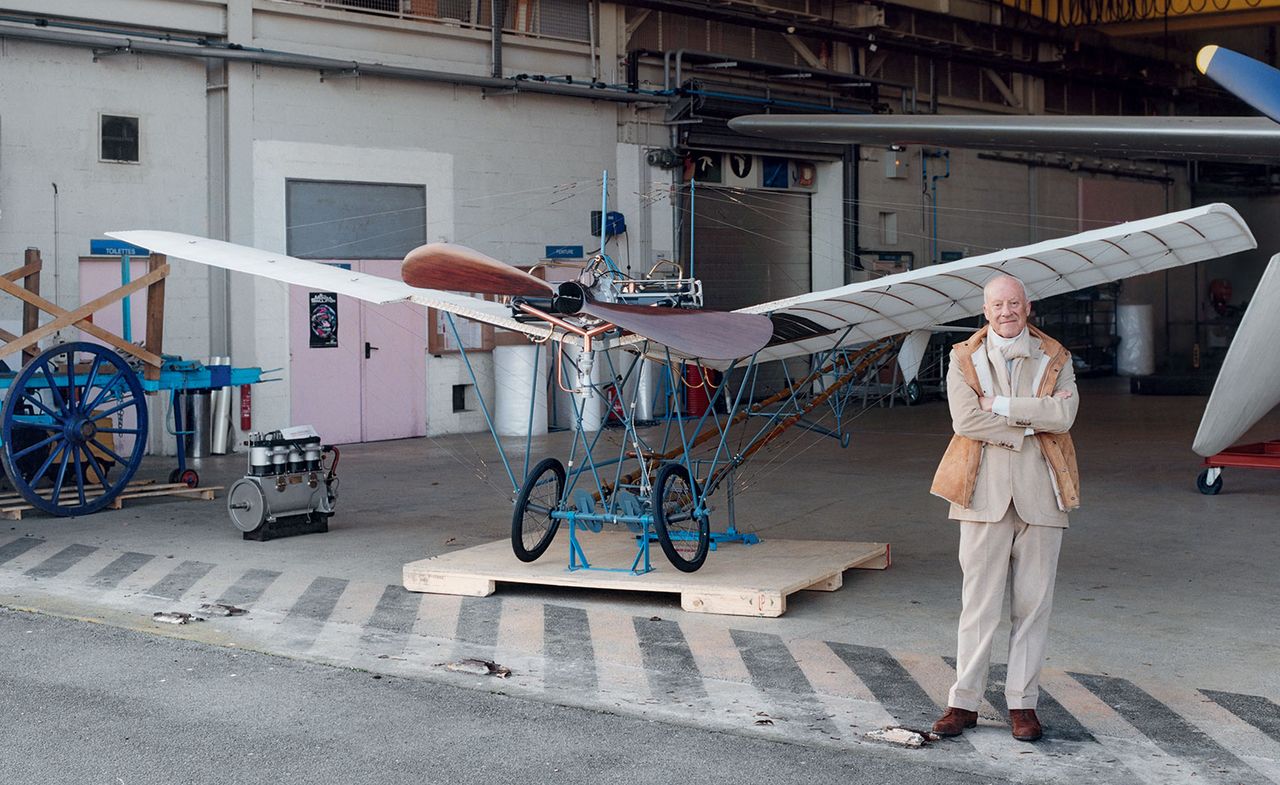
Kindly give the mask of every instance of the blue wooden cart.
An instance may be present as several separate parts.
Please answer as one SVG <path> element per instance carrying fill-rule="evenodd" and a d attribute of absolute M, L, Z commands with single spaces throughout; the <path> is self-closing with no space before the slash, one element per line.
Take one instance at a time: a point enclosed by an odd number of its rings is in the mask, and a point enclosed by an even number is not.
<path fill-rule="evenodd" d="M 24 266 L 0 276 L 0 288 L 24 302 L 24 335 L 17 336 L 0 329 L 0 357 L 22 350 L 24 362 L 18 371 L 0 371 L 0 463 L 10 484 L 34 507 L 54 515 L 71 516 L 92 513 L 109 505 L 129 484 L 140 465 L 147 446 L 148 396 L 167 391 L 177 413 L 180 393 L 260 382 L 261 369 L 208 366 L 161 354 L 165 282 L 169 269 L 162 255 L 151 255 L 147 274 L 130 281 L 130 254 L 122 255 L 122 286 L 70 312 L 39 296 L 40 255 L 36 249 L 28 249 Z M 129 294 L 147 288 L 147 338 L 138 346 L 129 339 Z M 92 314 L 119 300 L 124 308 L 125 337 L 118 337 L 92 323 Z M 199 477 L 185 465 L 185 430 L 179 413 L 174 429 L 178 436 L 178 465 L 169 480 L 195 486 Z M 38 341 L 72 327 L 102 342 L 74 341 L 39 349 Z M 39 325 L 40 310 L 54 318 Z"/>

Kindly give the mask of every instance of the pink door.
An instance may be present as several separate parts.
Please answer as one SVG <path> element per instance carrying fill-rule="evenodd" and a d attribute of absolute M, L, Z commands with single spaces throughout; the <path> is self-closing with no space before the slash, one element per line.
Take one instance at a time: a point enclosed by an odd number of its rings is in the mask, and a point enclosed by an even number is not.
<path fill-rule="evenodd" d="M 362 340 L 368 347 L 362 367 L 363 442 L 422 436 L 426 434 L 425 411 L 426 382 L 425 363 L 427 343 L 425 307 L 410 304 L 377 305 L 361 303 Z M 362 261 L 358 269 L 367 274 L 399 280 L 401 260 Z"/>
<path fill-rule="evenodd" d="M 337 297 L 337 346 L 312 346 L 313 313 L 321 311 L 317 322 L 325 322 L 324 303 L 312 304 L 311 291 L 294 285 L 290 289 L 291 424 L 313 424 L 326 442 L 345 443 L 413 437 L 425 435 L 425 312 L 422 307 L 407 304 L 379 306 L 342 296 Z M 354 271 L 398 279 L 400 260 L 373 260 L 348 263 Z"/>

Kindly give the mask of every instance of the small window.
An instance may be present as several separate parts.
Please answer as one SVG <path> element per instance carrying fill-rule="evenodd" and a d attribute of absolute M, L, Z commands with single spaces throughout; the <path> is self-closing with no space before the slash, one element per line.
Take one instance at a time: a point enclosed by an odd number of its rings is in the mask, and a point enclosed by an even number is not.
<path fill-rule="evenodd" d="M 469 411 L 467 404 L 467 390 L 472 385 L 461 384 L 457 384 L 452 386 L 453 396 L 453 410 L 455 413 Z"/>
<path fill-rule="evenodd" d="M 101 118 L 100 137 L 101 141 L 100 156 L 101 161 L 139 163 L 139 119 L 135 117 L 108 115 L 103 114 Z"/>

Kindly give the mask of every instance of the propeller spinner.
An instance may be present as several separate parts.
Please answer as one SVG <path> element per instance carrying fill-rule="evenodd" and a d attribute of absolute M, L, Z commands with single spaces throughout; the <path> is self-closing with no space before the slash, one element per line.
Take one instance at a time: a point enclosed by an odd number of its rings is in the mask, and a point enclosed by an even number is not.
<path fill-rule="evenodd" d="M 463 246 L 441 243 L 420 246 L 407 255 L 402 266 L 402 279 L 411 286 L 452 291 L 550 299 L 552 310 L 563 316 L 587 315 L 662 344 L 689 356 L 715 360 L 726 360 L 750 356 L 770 342 L 774 327 L 769 317 L 753 314 L 608 303 L 594 300 L 588 289 L 578 282 L 565 282 L 555 286 L 495 259 Z"/>
<path fill-rule="evenodd" d="M 1217 46 L 1206 46 L 1199 51 L 1196 60 L 1197 68 L 1225 89 L 1274 121 L 1280 122 L 1280 70 L 1237 52 Z"/>

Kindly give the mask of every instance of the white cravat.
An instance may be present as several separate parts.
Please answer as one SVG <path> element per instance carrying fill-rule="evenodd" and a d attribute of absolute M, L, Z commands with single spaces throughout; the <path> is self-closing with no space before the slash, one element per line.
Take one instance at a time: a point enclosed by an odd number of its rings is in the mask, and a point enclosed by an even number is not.
<path fill-rule="evenodd" d="M 1005 378 L 1010 395 L 995 395 L 991 412 L 1006 417 L 1010 416 L 1011 396 L 1016 395 L 1015 383 L 1014 360 L 1029 357 L 1029 335 L 1025 326 L 1020 333 L 1010 338 L 1002 337 L 992 329 L 988 330 L 987 338 L 991 341 L 991 350 L 988 354 L 994 365 L 998 357 L 1004 360 Z M 1026 435 L 1034 435 L 1034 429 L 1026 428 Z"/>

